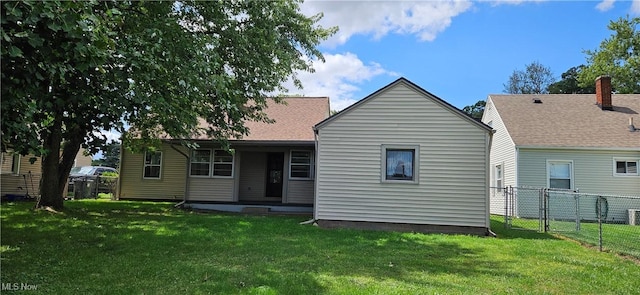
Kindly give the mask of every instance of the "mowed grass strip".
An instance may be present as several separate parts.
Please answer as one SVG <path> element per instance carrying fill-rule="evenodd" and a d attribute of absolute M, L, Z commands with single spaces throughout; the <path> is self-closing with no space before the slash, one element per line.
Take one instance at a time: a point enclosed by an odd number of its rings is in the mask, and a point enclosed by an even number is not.
<path fill-rule="evenodd" d="M 640 260 L 640 226 L 624 224 L 602 224 L 602 245 L 604 250 L 618 253 L 632 257 L 636 259 Z M 595 247 L 599 247 L 600 241 L 600 226 L 595 222 L 580 222 L 580 230 L 576 230 L 575 222 L 553 221 L 551 229 L 558 234 Z"/>
<path fill-rule="evenodd" d="M 610 253 L 602 253 L 550 235 L 526 231 L 504 231 L 499 219 L 492 220 L 493 229 L 498 233 L 498 239 L 459 235 L 423 234 L 350 230 L 328 230 L 298 223 L 309 218 L 297 216 L 255 216 L 190 212 L 173 208 L 171 203 L 132 202 L 100 200 L 67 201 L 65 211 L 61 213 L 31 210 L 32 203 L 3 203 L 0 209 L 1 227 L 1 283 L 6 287 L 11 283 L 36 285 L 37 289 L 22 292 L 26 294 L 430 294 L 438 293 L 455 294 L 636 294 L 640 293 L 640 265 Z"/>

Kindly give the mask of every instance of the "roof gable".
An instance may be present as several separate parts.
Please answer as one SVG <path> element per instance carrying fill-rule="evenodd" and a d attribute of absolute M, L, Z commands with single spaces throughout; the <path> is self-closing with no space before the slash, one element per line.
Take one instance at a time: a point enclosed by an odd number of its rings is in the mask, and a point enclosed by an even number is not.
<path fill-rule="evenodd" d="M 640 122 L 640 94 L 612 94 L 613 110 L 609 111 L 603 110 L 595 104 L 595 94 L 525 94 L 520 95 L 490 95 L 489 98 L 516 146 L 541 147 L 611 148 L 635 148 L 640 149 L 640 132 L 629 132 L 629 118 L 633 117 L 636 122 Z M 534 103 L 533 99 L 538 99 L 542 103 Z"/>
<path fill-rule="evenodd" d="M 318 130 L 345 115 L 365 104 L 369 101 L 377 97 L 387 90 L 400 85 L 406 87 L 413 89 L 426 99 L 429 99 L 443 108 L 467 121 L 472 124 L 488 132 L 492 132 L 492 128 L 472 118 L 454 106 L 432 94 L 410 81 L 403 77 L 401 77 L 364 98 L 360 100 L 334 115 L 322 121 L 314 126 L 314 130 Z"/>

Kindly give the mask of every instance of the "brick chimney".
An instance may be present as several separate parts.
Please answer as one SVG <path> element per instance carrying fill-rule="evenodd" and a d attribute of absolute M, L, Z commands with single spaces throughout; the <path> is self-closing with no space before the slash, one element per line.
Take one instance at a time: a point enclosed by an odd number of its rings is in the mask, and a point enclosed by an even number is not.
<path fill-rule="evenodd" d="M 612 95 L 611 76 L 599 76 L 596 80 L 596 104 L 601 107 L 602 110 L 613 110 L 612 103 Z"/>

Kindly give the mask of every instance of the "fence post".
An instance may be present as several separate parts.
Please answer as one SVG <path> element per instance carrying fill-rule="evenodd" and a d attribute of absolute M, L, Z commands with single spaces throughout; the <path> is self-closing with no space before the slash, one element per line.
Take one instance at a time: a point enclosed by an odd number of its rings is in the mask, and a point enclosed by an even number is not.
<path fill-rule="evenodd" d="M 539 189 L 538 191 L 539 195 L 539 211 L 538 215 L 539 223 L 539 227 L 538 231 L 541 232 L 544 230 L 544 204 L 543 189 Z"/>
<path fill-rule="evenodd" d="M 576 208 L 575 206 L 576 218 L 576 231 L 580 231 L 580 214 L 579 203 L 579 199 L 580 199 L 578 194 L 575 194 L 574 196 L 575 200 Z"/>
<path fill-rule="evenodd" d="M 598 217 L 599 233 L 599 251 L 601 252 L 603 251 L 603 247 L 602 228 L 602 205 L 603 201 L 602 200 L 602 196 L 598 196 L 597 201 L 597 209 L 598 207 L 597 213 Z"/>
<path fill-rule="evenodd" d="M 549 205 L 548 200 L 549 202 L 549 197 L 548 188 L 547 190 L 546 188 L 542 190 L 543 199 L 544 219 L 544 231 L 546 234 L 549 230 L 549 222 L 548 217 Z"/>
<path fill-rule="evenodd" d="M 510 190 L 511 186 L 507 187 L 506 186 L 503 190 L 503 194 L 505 202 L 504 201 L 505 206 L 504 223 L 505 229 L 509 229 L 510 228 L 509 221 L 509 208 Z"/>

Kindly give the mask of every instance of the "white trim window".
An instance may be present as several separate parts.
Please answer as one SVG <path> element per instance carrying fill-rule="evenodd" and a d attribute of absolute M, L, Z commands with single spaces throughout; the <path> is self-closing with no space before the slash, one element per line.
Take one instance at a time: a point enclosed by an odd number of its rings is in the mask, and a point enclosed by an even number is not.
<path fill-rule="evenodd" d="M 15 175 L 19 174 L 20 169 L 20 165 L 21 155 L 17 153 L 14 153 L 12 156 L 12 162 L 11 169 L 11 173 Z"/>
<path fill-rule="evenodd" d="M 639 175 L 638 167 L 640 161 L 636 159 L 614 159 L 614 175 L 617 176 L 635 176 Z"/>
<path fill-rule="evenodd" d="M 211 150 L 207 149 L 200 149 L 198 150 L 193 150 L 191 155 L 190 162 L 190 176 L 201 177 L 207 177 L 210 175 L 211 161 Z"/>
<path fill-rule="evenodd" d="M 313 154 L 312 151 L 303 151 L 299 150 L 295 151 L 290 151 L 289 164 L 289 179 L 312 179 Z"/>
<path fill-rule="evenodd" d="M 547 164 L 548 188 L 567 189 L 572 189 L 574 184 L 573 183 L 573 161 L 548 161 Z"/>
<path fill-rule="evenodd" d="M 213 161 L 213 177 L 233 177 L 234 158 L 233 154 L 228 151 L 224 150 L 214 150 Z"/>
<path fill-rule="evenodd" d="M 494 184 L 498 191 L 502 191 L 504 185 L 503 178 L 503 165 L 501 164 L 495 166 L 494 175 L 495 182 Z"/>
<path fill-rule="evenodd" d="M 143 179 L 160 179 L 161 177 L 162 151 L 149 152 L 151 151 L 146 151 L 144 157 L 144 166 Z"/>
<path fill-rule="evenodd" d="M 414 183 L 418 183 L 419 150 L 418 146 L 385 145 L 384 145 L 382 145 L 382 170 L 382 182 Z"/>

